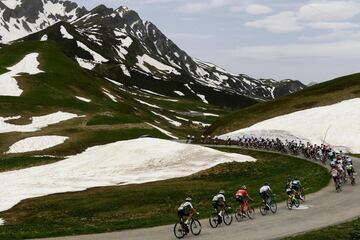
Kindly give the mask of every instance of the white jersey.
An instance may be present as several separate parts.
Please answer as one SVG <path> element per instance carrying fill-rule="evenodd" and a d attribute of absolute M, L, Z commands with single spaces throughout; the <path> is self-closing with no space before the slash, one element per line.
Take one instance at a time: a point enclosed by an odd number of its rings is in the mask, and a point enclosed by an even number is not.
<path fill-rule="evenodd" d="M 219 194 L 215 196 L 214 196 L 212 200 L 214 202 L 218 202 L 221 198 L 223 202 L 227 201 L 225 200 L 225 196 L 223 194 Z"/>
<path fill-rule="evenodd" d="M 271 190 L 270 186 L 265 185 L 260 188 L 260 193 L 271 191 Z"/>
<path fill-rule="evenodd" d="M 187 209 L 192 209 L 193 207 L 193 205 L 189 202 L 186 202 L 182 203 L 178 209 L 179 211 L 189 208 Z"/>

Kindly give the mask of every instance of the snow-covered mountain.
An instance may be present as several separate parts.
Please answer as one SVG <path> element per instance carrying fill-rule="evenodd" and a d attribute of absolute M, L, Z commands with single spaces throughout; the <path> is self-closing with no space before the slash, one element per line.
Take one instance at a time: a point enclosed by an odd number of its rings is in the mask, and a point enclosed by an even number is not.
<path fill-rule="evenodd" d="M 127 78 L 143 79 L 142 75 L 162 82 L 154 85 L 168 85 L 170 81 L 182 84 L 181 89 L 172 89 L 175 93 L 195 96 L 206 102 L 222 93 L 233 97 L 239 95 L 257 99 L 266 100 L 298 91 L 306 87 L 301 82 L 290 80 L 277 81 L 270 79 L 255 79 L 243 74 L 233 74 L 213 64 L 196 59 L 190 56 L 162 33 L 153 23 L 142 20 L 136 12 L 124 7 L 113 9 L 101 5 L 89 11 L 83 8 L 79 8 L 76 4 L 68 1 L 52 0 L 5 0 L 0 2 L 0 36 L 1 42 L 5 43 L 42 30 L 43 32 L 33 35 L 28 39 L 45 40 L 54 40 L 66 45 L 67 51 L 81 66 L 87 69 L 98 71 L 117 80 L 121 78 L 123 83 L 130 82 Z M 51 34 L 46 28 L 60 21 L 71 23 L 61 25 L 59 30 L 61 34 Z M 145 81 L 133 81 L 132 84 L 143 85 L 153 85 Z M 71 44 L 73 50 L 68 49 Z M 217 100 L 210 100 L 211 103 Z M 161 88 L 156 90 L 161 92 Z"/>
<path fill-rule="evenodd" d="M 43 29 L 61 20 L 64 21 L 71 21 L 83 15 L 86 11 L 84 8 L 80 8 L 74 3 L 68 1 L 50 0 L 0 0 L 0 40 L 4 43 L 23 37 L 29 34 Z"/>

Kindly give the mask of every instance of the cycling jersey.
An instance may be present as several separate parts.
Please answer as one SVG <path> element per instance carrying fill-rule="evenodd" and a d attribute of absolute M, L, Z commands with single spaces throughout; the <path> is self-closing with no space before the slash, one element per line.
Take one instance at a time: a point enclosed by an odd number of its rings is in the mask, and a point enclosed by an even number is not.
<path fill-rule="evenodd" d="M 189 202 L 185 202 L 183 203 L 182 203 L 178 209 L 178 211 L 184 211 L 186 212 L 191 210 L 192 208 L 193 210 L 193 205 Z"/>
<path fill-rule="evenodd" d="M 353 170 L 353 166 L 351 164 L 347 164 L 349 165 L 346 165 L 346 169 L 349 171 Z"/>
<path fill-rule="evenodd" d="M 338 177 L 339 173 L 337 169 L 336 168 L 332 168 L 334 169 L 331 169 L 331 176 L 334 178 Z"/>
<path fill-rule="evenodd" d="M 271 190 L 270 186 L 266 185 L 265 185 L 261 187 L 259 191 L 260 191 L 260 193 L 266 192 L 264 193 L 266 193 L 270 191 L 271 191 Z"/>

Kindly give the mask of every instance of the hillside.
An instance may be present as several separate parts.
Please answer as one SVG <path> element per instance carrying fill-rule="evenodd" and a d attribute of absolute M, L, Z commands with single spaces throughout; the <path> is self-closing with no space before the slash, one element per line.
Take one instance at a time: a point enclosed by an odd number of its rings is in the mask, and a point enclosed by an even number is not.
<path fill-rule="evenodd" d="M 234 131 L 240 129 L 248 127 L 254 124 L 268 119 L 306 109 L 333 104 L 345 100 L 360 97 L 360 74 L 353 74 L 315 85 L 306 89 L 290 95 L 279 98 L 269 102 L 264 102 L 238 111 L 230 114 L 218 120 L 207 130 L 207 134 L 214 134 L 218 135 Z"/>
<path fill-rule="evenodd" d="M 0 49 L 0 142 L 0 156 L 7 158 L 27 154 L 28 149 L 47 149 L 30 153 L 33 154 L 64 156 L 79 153 L 91 146 L 127 139 L 137 138 L 143 135 L 149 135 L 164 138 L 176 138 L 199 132 L 229 110 L 203 103 L 200 99 L 194 100 L 181 97 L 170 97 L 150 91 L 144 87 L 128 87 L 108 78 L 102 77 L 80 67 L 77 62 L 65 54 L 61 46 L 52 41 L 43 42 L 37 41 L 25 41 L 6 46 Z M 48 146 L 38 139 L 28 139 L 36 136 L 57 136 L 65 141 L 56 146 Z M 16 142 L 27 139 L 23 144 L 13 146 Z M 6 154 L 12 146 L 14 150 Z M 25 153 L 16 153 L 24 149 Z"/>

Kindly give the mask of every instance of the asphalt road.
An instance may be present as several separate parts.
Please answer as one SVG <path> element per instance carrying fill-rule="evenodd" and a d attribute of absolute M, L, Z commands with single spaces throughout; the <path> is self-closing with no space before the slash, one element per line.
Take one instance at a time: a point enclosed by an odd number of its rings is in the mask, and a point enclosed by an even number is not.
<path fill-rule="evenodd" d="M 213 230 L 209 225 L 208 220 L 201 220 L 202 230 L 201 235 L 196 237 L 189 235 L 184 239 L 209 240 L 220 239 L 235 240 L 242 239 L 253 240 L 276 239 L 309 231 L 344 222 L 360 216 L 360 184 L 353 186 L 346 184 L 341 193 L 336 193 L 332 180 L 327 187 L 316 193 L 306 196 L 306 202 L 301 205 L 299 209 L 289 210 L 286 207 L 285 202 L 278 203 L 278 212 L 275 214 L 269 214 L 266 216 L 261 216 L 258 210 L 254 220 L 246 220 L 242 222 L 236 222 L 235 217 L 233 223 L 229 226 L 222 225 Z M 47 238 L 53 240 L 164 240 L 175 239 L 173 232 L 173 225 L 167 225 L 158 227 L 100 234 L 53 238 Z M 360 170 L 360 159 L 353 158 L 355 169 Z"/>

